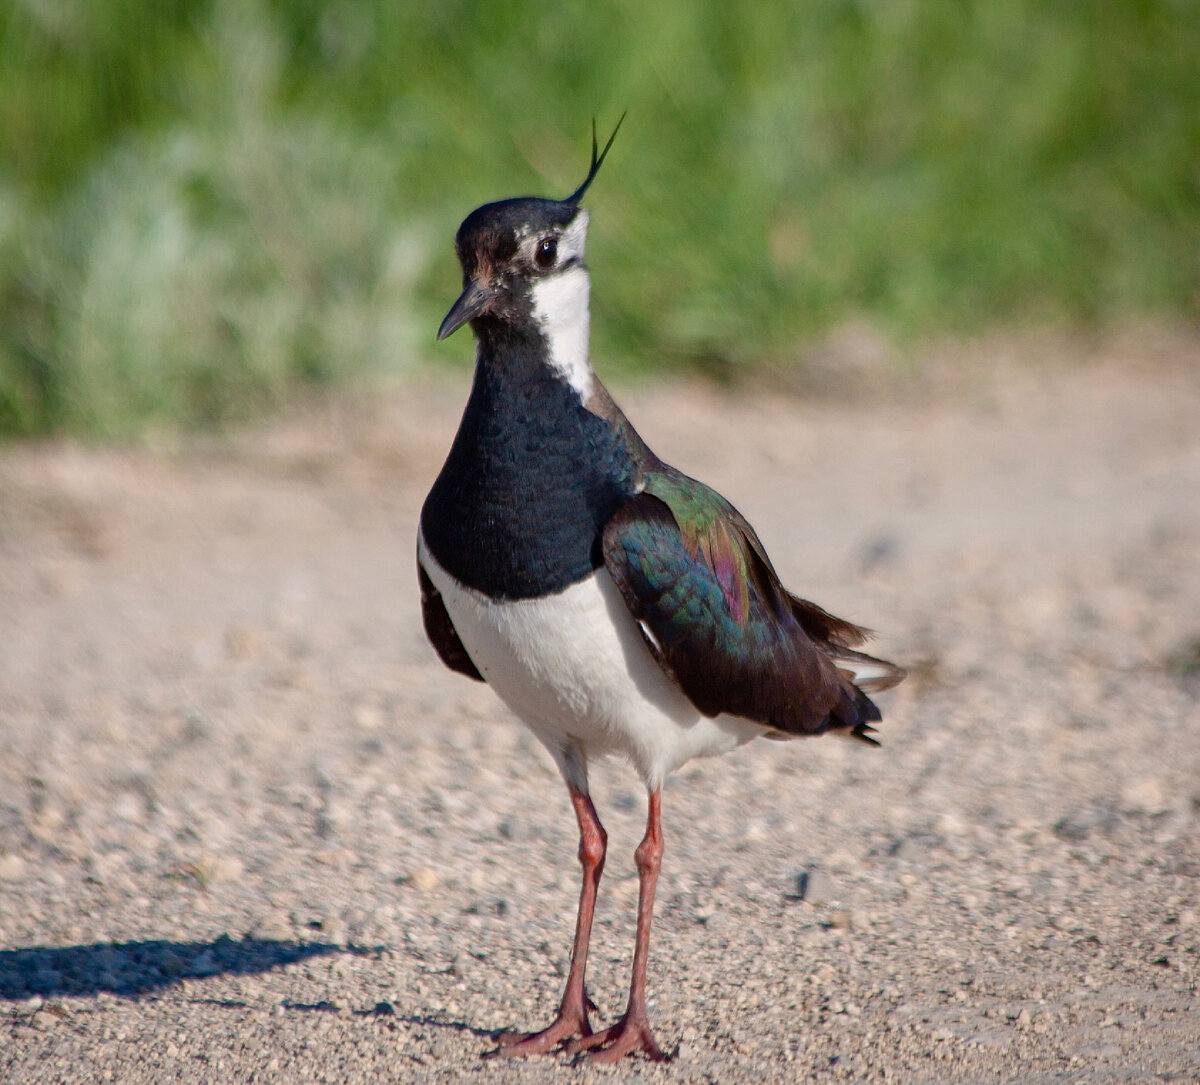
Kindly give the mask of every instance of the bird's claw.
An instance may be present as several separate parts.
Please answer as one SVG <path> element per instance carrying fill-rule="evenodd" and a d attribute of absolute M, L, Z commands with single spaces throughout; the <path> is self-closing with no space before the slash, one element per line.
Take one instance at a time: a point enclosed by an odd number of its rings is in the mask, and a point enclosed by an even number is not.
<path fill-rule="evenodd" d="M 589 1039 L 593 1034 L 585 1010 L 567 1012 L 564 1008 L 547 1028 L 537 1032 L 529 1033 L 513 1032 L 501 1034 L 497 1039 L 499 1047 L 495 1054 L 507 1057 L 517 1057 L 550 1052 L 568 1041 Z"/>
<path fill-rule="evenodd" d="M 664 1053 L 655 1041 L 648 1021 L 642 1016 L 632 1018 L 626 1015 L 611 1026 L 600 1031 L 571 1040 L 566 1047 L 569 1054 L 584 1054 L 588 1062 L 613 1063 L 628 1054 L 640 1051 L 651 1061 L 669 1061 L 669 1056 Z"/>

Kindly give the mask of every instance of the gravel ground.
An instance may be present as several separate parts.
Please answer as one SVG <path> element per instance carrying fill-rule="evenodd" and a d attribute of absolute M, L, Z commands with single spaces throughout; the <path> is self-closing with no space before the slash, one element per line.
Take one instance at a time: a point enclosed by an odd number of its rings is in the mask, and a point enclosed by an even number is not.
<path fill-rule="evenodd" d="M 819 399 L 690 385 L 654 386 L 622 398 L 658 452 L 722 489 L 754 521 L 790 587 L 883 633 L 875 647 L 913 672 L 884 702 L 883 749 L 834 740 L 759 744 L 684 769 L 664 791 L 666 850 L 650 964 L 651 1016 L 673 1063 L 572 1068 L 564 1056 L 508 1062 L 484 1058 L 496 1029 L 546 1023 L 560 994 L 577 898 L 576 835 L 566 793 L 546 756 L 484 688 L 440 668 L 420 632 L 413 555 L 416 511 L 450 441 L 466 377 L 323 409 L 227 443 L 100 451 L 66 444 L 7 448 L 0 459 L 0 1079 L 6 1082 L 617 1080 L 677 1081 L 1200 1082 L 1200 347 L 1183 341 L 1167 364 L 1132 344 L 1088 365 L 1004 365 L 953 390 Z M 637 895 L 632 853 L 643 828 L 644 796 L 630 769 L 614 762 L 595 771 L 595 799 L 611 835 L 589 976 L 602 1021 L 623 1008 Z"/>

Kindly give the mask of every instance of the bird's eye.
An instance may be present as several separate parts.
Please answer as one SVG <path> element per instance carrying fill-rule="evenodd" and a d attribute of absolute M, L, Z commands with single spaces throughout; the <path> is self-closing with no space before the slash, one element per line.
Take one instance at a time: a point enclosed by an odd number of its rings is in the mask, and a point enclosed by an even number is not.
<path fill-rule="evenodd" d="M 538 242 L 534 257 L 536 264 L 543 269 L 547 269 L 554 265 L 557 252 L 557 240 L 553 237 L 545 237 Z"/>

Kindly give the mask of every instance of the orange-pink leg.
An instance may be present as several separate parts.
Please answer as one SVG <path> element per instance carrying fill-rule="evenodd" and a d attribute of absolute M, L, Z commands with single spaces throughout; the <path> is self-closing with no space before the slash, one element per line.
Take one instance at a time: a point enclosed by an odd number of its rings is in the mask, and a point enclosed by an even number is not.
<path fill-rule="evenodd" d="M 597 1062 L 614 1062 L 626 1055 L 641 1050 L 650 1060 L 661 1061 L 667 1058 L 654 1039 L 647 1016 L 645 990 L 650 932 L 656 888 L 663 851 L 660 793 L 657 789 L 649 797 L 648 823 L 646 833 L 635 853 L 639 879 L 639 898 L 631 984 L 627 1009 L 615 1024 L 597 1033 L 585 1034 L 567 1047 L 570 1052 L 590 1051 L 589 1060 Z"/>
<path fill-rule="evenodd" d="M 583 876 L 576 928 L 567 982 L 557 1016 L 547 1028 L 535 1033 L 510 1033 L 500 1037 L 500 1055 L 519 1056 L 547 1052 L 573 1037 L 590 1037 L 592 1032 L 588 1017 L 588 1000 L 585 989 L 585 970 L 598 886 L 605 861 L 607 838 L 589 795 L 572 786 L 570 795 L 580 828 L 579 860 L 583 868 Z"/>

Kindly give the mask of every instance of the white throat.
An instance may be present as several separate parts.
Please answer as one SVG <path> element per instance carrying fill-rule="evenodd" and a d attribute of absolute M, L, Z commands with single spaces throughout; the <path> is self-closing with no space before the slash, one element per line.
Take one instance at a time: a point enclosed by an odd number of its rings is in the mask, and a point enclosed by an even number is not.
<path fill-rule="evenodd" d="M 589 359 L 589 336 L 590 326 L 589 303 L 589 274 L 582 265 L 577 264 L 536 282 L 532 290 L 534 316 L 548 341 L 550 365 L 564 377 L 585 402 L 591 395 L 593 374 Z"/>

